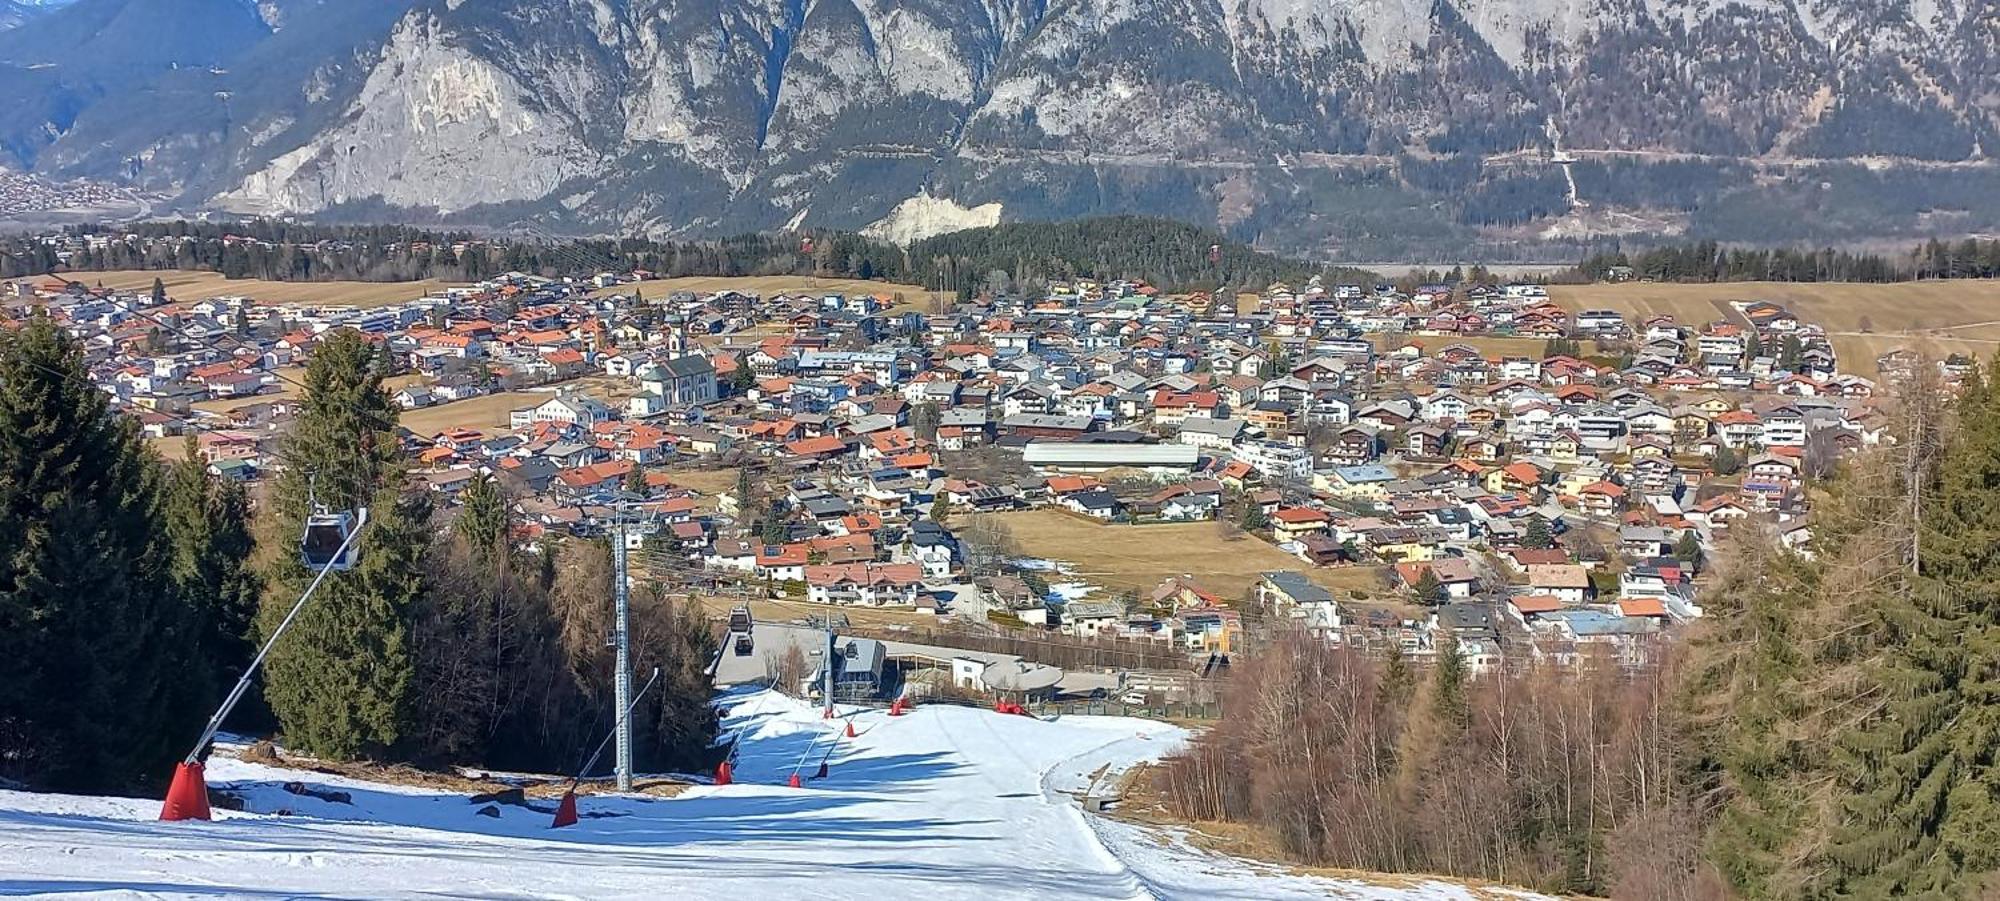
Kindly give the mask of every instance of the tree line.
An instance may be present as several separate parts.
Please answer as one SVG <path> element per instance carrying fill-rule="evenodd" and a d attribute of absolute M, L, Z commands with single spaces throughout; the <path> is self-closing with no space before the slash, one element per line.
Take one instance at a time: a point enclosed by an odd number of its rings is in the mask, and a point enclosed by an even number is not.
<path fill-rule="evenodd" d="M 1277 280 L 1301 282 L 1315 273 L 1372 284 L 1373 274 L 1287 259 L 1256 250 L 1211 231 L 1158 217 L 1117 216 L 1058 222 L 1019 223 L 941 235 L 904 248 L 849 232 L 829 230 L 741 235 L 711 240 L 663 241 L 647 239 L 511 239 L 397 226 L 310 226 L 264 220 L 230 223 L 155 222 L 123 228 L 77 225 L 62 235 L 97 238 L 96 245 L 61 257 L 55 246 L 30 235 L 0 240 L 0 278 L 116 270 L 186 270 L 216 272 L 228 278 L 291 281 L 354 280 L 388 282 L 420 280 L 479 281 L 510 270 L 555 277 L 644 270 L 660 277 L 794 275 L 886 280 L 973 296 L 981 291 L 1080 278 L 1141 279 L 1167 290 L 1208 289 L 1224 283 L 1257 290 Z"/>
<path fill-rule="evenodd" d="M 1809 554 L 1785 548 L 1764 534 L 1739 535 L 1700 600 L 1706 613 L 1656 665 L 1634 668 L 1587 660 L 1581 668 L 1551 669 L 1516 653 L 1499 671 L 1473 676 L 1448 648 L 1422 673 L 1401 659 L 1296 639 L 1237 667 L 1222 723 L 1169 762 L 1160 779 L 1170 805 L 1185 818 L 1252 823 L 1297 859 L 1343 867 L 1489 878 L 1545 890 L 1649 899 L 1991 898 L 2000 888 L 2000 553 L 2000 392 L 1990 366 L 1967 377 L 1954 403 L 1933 370 L 1921 370 L 1901 387 L 1893 442 L 1838 466 L 1815 510 Z"/>
<path fill-rule="evenodd" d="M 37 317 L 17 331 L 0 331 L 0 479 L 0 776 L 30 786 L 79 791 L 122 790 L 158 782 L 197 737 L 203 720 L 314 576 L 297 555 L 306 520 L 315 510 L 370 510 L 352 570 L 330 574 L 267 659 L 254 699 L 229 725 L 248 732 L 274 732 L 285 748 L 326 758 L 568 772 L 612 722 L 610 554 L 604 543 L 575 539 L 522 547 L 507 498 L 491 479 L 474 480 L 456 517 L 446 517 L 407 475 L 392 403 L 370 344 L 356 332 L 336 332 L 316 351 L 307 369 L 301 413 L 278 451 L 286 465 L 255 513 L 242 488 L 211 478 L 191 441 L 186 460 L 167 465 L 145 447 L 131 418 L 115 413 L 88 379 L 77 343 L 55 324 Z M 719 645 L 698 605 L 669 599 L 662 586 L 641 584 L 634 589 L 635 668 L 661 670 L 660 684 L 636 713 L 638 766 L 653 771 L 702 770 L 714 762 L 715 720 L 705 671 Z"/>
<path fill-rule="evenodd" d="M 1622 275 L 1617 270 L 1630 270 L 1629 277 L 1660 282 L 1706 283 L 1743 281 L 1887 283 L 1927 279 L 2000 278 L 2000 240 L 1969 239 L 1950 243 L 1934 239 L 1902 255 L 1886 255 L 1829 249 L 1753 248 L 1726 248 L 1713 241 L 1658 247 L 1632 253 L 1616 250 L 1593 253 L 1567 274 L 1565 279 L 1594 282 L 1612 280 Z"/>

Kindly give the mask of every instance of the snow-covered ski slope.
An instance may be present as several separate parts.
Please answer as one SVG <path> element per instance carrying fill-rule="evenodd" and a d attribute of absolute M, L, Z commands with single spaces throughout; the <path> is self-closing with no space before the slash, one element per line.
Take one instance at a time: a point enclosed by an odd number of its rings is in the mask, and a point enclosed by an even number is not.
<path fill-rule="evenodd" d="M 1295 875 L 1195 850 L 1170 834 L 1085 814 L 1075 798 L 1099 777 L 1166 754 L 1187 737 L 1175 726 L 1128 718 L 1068 717 L 1052 722 L 958 707 L 921 707 L 900 718 L 869 710 L 854 717 L 859 737 L 838 740 L 826 780 L 812 779 L 820 748 L 843 727 L 781 694 L 763 693 L 736 703 L 726 724 L 742 735 L 737 785 L 697 787 L 674 799 L 585 797 L 580 824 L 554 831 L 545 812 L 498 804 L 499 817 L 481 816 L 465 796 L 261 766 L 219 757 L 211 762 L 210 782 L 245 796 L 246 812 L 217 811 L 216 822 L 158 823 L 158 801 L 0 792 L 0 895 L 72 893 L 208 898 L 237 896 L 518 898 L 857 899 L 876 901 L 976 899 L 1443 899 L 1499 896 L 1438 882 L 1397 888 Z M 346 793 L 348 803 L 286 792 L 283 784 L 302 781 L 319 795 Z M 804 788 L 786 787 L 792 766 L 807 757 Z"/>

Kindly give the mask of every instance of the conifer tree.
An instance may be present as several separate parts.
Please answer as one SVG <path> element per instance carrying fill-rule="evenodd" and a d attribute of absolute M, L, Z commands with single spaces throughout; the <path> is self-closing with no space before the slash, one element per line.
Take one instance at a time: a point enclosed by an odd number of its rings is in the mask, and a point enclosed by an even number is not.
<path fill-rule="evenodd" d="M 762 523 L 760 538 L 765 545 L 778 545 L 784 543 L 789 536 L 789 527 L 786 521 L 786 511 L 780 503 L 774 501 L 767 510 Z"/>
<path fill-rule="evenodd" d="M 1546 549 L 1553 546 L 1553 539 L 1548 521 L 1539 514 L 1531 515 L 1525 528 L 1522 542 L 1524 547 L 1532 549 Z"/>
<path fill-rule="evenodd" d="M 1446 595 L 1444 587 L 1433 569 L 1427 566 L 1417 580 L 1413 587 L 1417 597 L 1421 603 L 1435 605 L 1443 602 Z"/>
<path fill-rule="evenodd" d="M 1958 402 L 1959 424 L 1928 481 L 1918 527 L 1918 582 L 1906 590 L 1886 594 L 1877 606 L 1873 633 L 1880 647 L 1860 670 L 1876 690 L 1868 713 L 1833 734 L 1832 774 L 1842 788 L 1823 883 L 1834 892 L 1858 896 L 1950 896 L 2000 864 L 2000 670 L 2000 522 L 2000 395 L 1977 369 L 1967 377 Z"/>
<path fill-rule="evenodd" d="M 500 488 L 488 474 L 481 472 L 474 475 L 461 497 L 462 509 L 454 527 L 455 531 L 475 553 L 488 562 L 492 562 L 506 550 L 508 538 L 508 522 L 507 503 Z"/>
<path fill-rule="evenodd" d="M 174 585 L 186 603 L 207 626 L 199 646 L 199 655 L 216 686 L 226 686 L 240 676 L 254 652 L 254 622 L 263 586 L 249 562 L 254 549 L 248 496 L 242 486 L 211 477 L 200 458 L 194 437 L 188 437 L 183 458 L 168 468 L 162 522 L 169 547 L 169 569 Z"/>
<path fill-rule="evenodd" d="M 140 442 L 135 422 L 108 411 L 106 395 L 89 383 L 78 344 L 47 318 L 36 316 L 18 330 L 0 330 L 0 776 L 65 791 L 111 789 L 162 776 L 195 735 L 199 706 L 211 701 L 206 681 L 185 671 L 195 662 L 186 656 L 205 628 L 173 588 L 156 522 L 158 464 Z"/>
<path fill-rule="evenodd" d="M 335 512 L 370 507 L 370 520 L 356 543 L 360 560 L 352 571 L 330 575 L 267 661 L 266 696 L 289 746 L 305 752 L 342 760 L 382 754 L 404 737 L 409 726 L 411 665 L 408 637 L 413 607 L 422 594 L 422 556 L 428 544 L 428 506 L 420 498 L 402 499 L 403 461 L 395 433 L 398 412 L 382 385 L 371 345 L 358 332 L 343 330 L 323 341 L 307 369 L 300 413 L 282 448 L 287 467 L 274 488 L 276 543 L 293 548 L 316 505 Z M 313 577 L 293 553 L 280 557 L 269 574 L 274 590 L 267 594 L 258 623 L 268 635 Z"/>
<path fill-rule="evenodd" d="M 1455 732 L 1463 731 L 1470 723 L 1470 706 L 1467 694 L 1468 673 L 1456 636 L 1446 635 L 1439 640 L 1437 651 L 1437 667 L 1431 679 L 1432 712 L 1446 726 Z"/>

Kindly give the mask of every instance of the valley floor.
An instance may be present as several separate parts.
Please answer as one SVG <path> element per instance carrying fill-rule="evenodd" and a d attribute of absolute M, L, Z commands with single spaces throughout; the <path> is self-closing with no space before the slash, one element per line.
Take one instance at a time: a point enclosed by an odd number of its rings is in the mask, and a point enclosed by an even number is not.
<path fill-rule="evenodd" d="M 1054 723 L 966 708 L 925 706 L 902 718 L 868 710 L 853 717 L 859 736 L 835 744 L 827 780 L 810 779 L 829 739 L 841 731 L 798 702 L 767 692 L 740 699 L 726 723 L 743 737 L 736 785 L 695 787 L 672 799 L 596 795 L 583 798 L 581 823 L 553 831 L 546 811 L 502 804 L 485 816 L 462 795 L 270 767 L 219 757 L 211 762 L 210 784 L 242 796 L 246 811 L 219 811 L 215 822 L 157 823 L 158 801 L 0 792 L 0 895 L 71 893 L 178 897 L 303 896 L 337 898 L 416 897 L 651 897 L 761 899 L 845 897 L 884 901 L 978 898 L 1226 899 L 1531 897 L 1437 882 L 1366 882 L 1299 875 L 1194 849 L 1169 831 L 1085 814 L 1077 799 L 1111 776 L 1173 750 L 1187 735 L 1172 725 L 1127 718 L 1066 717 Z M 803 759 L 804 789 L 786 788 L 786 779 Z M 308 794 L 288 792 L 285 783 L 304 783 Z"/>

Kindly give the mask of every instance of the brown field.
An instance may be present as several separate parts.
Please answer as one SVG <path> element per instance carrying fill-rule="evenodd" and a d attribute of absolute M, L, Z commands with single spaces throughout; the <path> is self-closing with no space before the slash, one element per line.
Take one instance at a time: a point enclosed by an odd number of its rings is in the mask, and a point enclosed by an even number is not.
<path fill-rule="evenodd" d="M 1463 344 L 1471 347 L 1487 357 L 1521 356 L 1539 359 L 1547 345 L 1545 339 L 1520 337 L 1417 335 L 1388 333 L 1376 333 L 1368 336 L 1378 349 L 1385 352 L 1392 351 L 1410 342 L 1419 343 L 1429 355 L 1451 345 Z M 1596 352 L 1597 345 L 1593 340 L 1583 348 L 1586 355 Z"/>
<path fill-rule="evenodd" d="M 418 435 L 429 436 L 452 428 L 472 428 L 486 430 L 507 427 L 510 411 L 540 404 L 555 395 L 547 392 L 518 391 L 501 393 L 447 403 L 422 409 L 403 411 L 400 417 L 401 424 Z"/>
<path fill-rule="evenodd" d="M 1096 524 L 1051 508 L 995 515 L 1008 525 L 1023 554 L 1072 564 L 1074 577 L 1112 590 L 1133 589 L 1146 592 L 1171 576 L 1192 575 L 1198 585 L 1230 601 L 1240 600 L 1263 571 L 1299 570 L 1338 594 L 1357 589 L 1379 594 L 1381 573 L 1378 567 L 1314 568 L 1259 538 L 1246 536 L 1219 522 L 1125 526 Z"/>
<path fill-rule="evenodd" d="M 1845 369 L 1872 376 L 1873 358 L 1896 348 L 1910 348 L 1938 354 L 1963 352 L 1986 358 L 2000 348 L 2000 280 L 1941 280 L 1894 284 L 1826 283 L 1813 284 L 1752 282 L 1709 284 L 1630 283 L 1613 285 L 1551 286 L 1550 296 L 1568 309 L 1607 308 L 1640 315 L 1671 314 L 1685 324 L 1700 324 L 1724 318 L 1736 319 L 1730 301 L 1768 300 L 1785 305 L 1806 320 L 1824 326 Z"/>
<path fill-rule="evenodd" d="M 779 294 L 884 294 L 896 299 L 892 312 L 908 310 L 931 312 L 930 303 L 955 298 L 953 292 L 933 292 L 918 286 L 874 280 L 788 276 L 708 277 L 692 276 L 642 281 L 601 290 L 596 294 L 629 293 L 637 289 L 650 299 L 659 299 L 677 291 L 704 293 L 731 291 L 767 296 Z"/>
<path fill-rule="evenodd" d="M 214 413 L 225 413 L 232 409 L 255 403 L 295 398 L 301 394 L 305 376 L 305 367 L 289 367 L 276 370 L 278 390 L 254 396 L 200 401 L 190 404 L 193 409 Z M 392 393 L 406 386 L 423 382 L 422 375 L 410 374 L 383 379 L 384 388 Z"/>
<path fill-rule="evenodd" d="M 665 473 L 677 485 L 696 491 L 708 498 L 734 490 L 736 484 L 738 469 L 733 467 L 716 467 L 699 469 L 670 469 Z"/>
<path fill-rule="evenodd" d="M 145 443 L 149 446 L 163 459 L 170 461 L 177 461 L 185 459 L 185 436 L 172 436 L 160 438 L 151 438 L 145 439 Z"/>
<path fill-rule="evenodd" d="M 604 377 L 586 377 L 566 382 L 543 386 L 539 390 L 503 392 L 400 413 L 400 424 L 418 435 L 427 436 L 452 428 L 470 428 L 488 430 L 507 427 L 511 411 L 541 404 L 558 393 L 581 394 L 615 405 L 622 405 L 622 397 L 630 394 L 634 388 L 623 380 Z"/>
<path fill-rule="evenodd" d="M 404 282 L 283 282 L 254 279 L 226 279 L 218 273 L 181 271 L 111 271 L 71 273 L 66 276 L 89 285 L 135 291 L 148 291 L 156 277 L 164 283 L 171 299 L 177 302 L 195 302 L 218 296 L 244 296 L 265 304 L 338 305 L 370 307 L 413 300 L 450 284 L 435 280 Z"/>
<path fill-rule="evenodd" d="M 906 609 L 881 609 L 845 606 L 838 609 L 852 625 L 866 627 L 899 626 L 935 626 L 940 622 L 939 617 Z M 813 604 L 802 601 L 755 599 L 748 602 L 754 619 L 764 622 L 792 622 L 825 615 L 827 608 L 825 604 Z M 712 619 L 725 619 L 733 607 L 744 601 L 735 595 L 703 595 L 700 599 L 704 612 Z"/>

